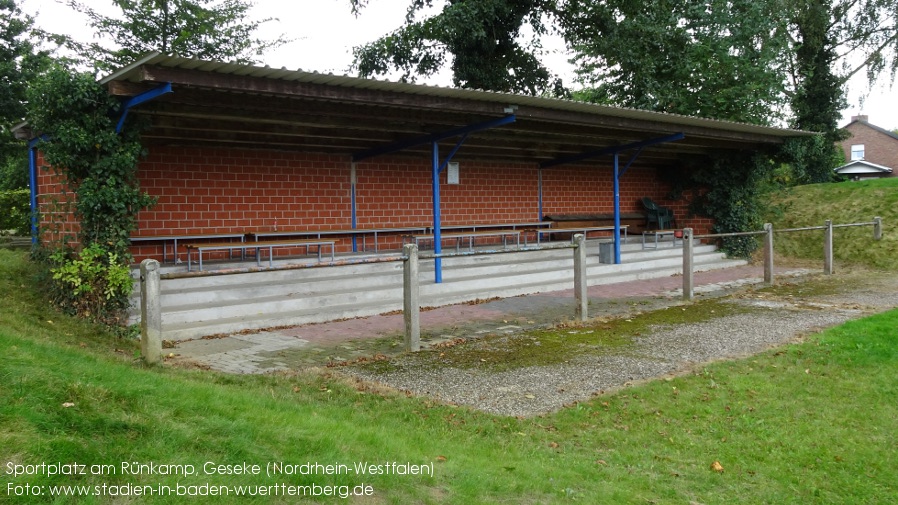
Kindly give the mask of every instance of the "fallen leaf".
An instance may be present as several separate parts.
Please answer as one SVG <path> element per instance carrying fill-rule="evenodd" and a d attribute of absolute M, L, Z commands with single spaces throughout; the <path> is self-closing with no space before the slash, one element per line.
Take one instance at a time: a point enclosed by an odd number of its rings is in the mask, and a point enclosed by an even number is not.
<path fill-rule="evenodd" d="M 446 461 L 448 459 L 444 456 L 440 455 L 436 457 L 436 460 L 442 462 Z"/>
<path fill-rule="evenodd" d="M 559 446 L 560 445 L 556 442 L 551 442 L 549 445 L 550 448 L 558 448 Z"/>
<path fill-rule="evenodd" d="M 714 471 L 720 473 L 724 472 L 724 468 L 723 467 L 720 463 L 719 461 L 716 461 L 711 464 L 710 468 Z"/>
<path fill-rule="evenodd" d="M 604 460 L 603 460 L 600 459 L 595 461 L 597 465 L 598 464 L 603 465 L 607 465 L 608 463 Z"/>

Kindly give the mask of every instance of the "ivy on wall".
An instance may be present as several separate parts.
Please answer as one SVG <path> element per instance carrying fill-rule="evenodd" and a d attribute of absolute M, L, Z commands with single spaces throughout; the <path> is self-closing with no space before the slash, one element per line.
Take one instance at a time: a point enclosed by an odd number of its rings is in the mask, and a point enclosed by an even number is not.
<path fill-rule="evenodd" d="M 34 82 L 28 92 L 29 105 L 28 120 L 34 131 L 46 135 L 38 145 L 48 169 L 55 171 L 68 192 L 73 194 L 72 210 L 80 225 L 78 236 L 79 250 L 71 250 L 63 243 L 51 244 L 49 254 L 50 267 L 57 281 L 65 277 L 67 284 L 54 287 L 54 297 L 64 309 L 93 318 L 99 313 L 104 313 L 103 322 L 115 322 L 115 314 L 127 308 L 132 283 L 90 275 L 79 281 L 72 281 L 73 265 L 84 263 L 83 251 L 90 251 L 90 261 L 102 263 L 106 272 L 120 272 L 120 267 L 127 267 L 131 261 L 129 236 L 136 227 L 136 213 L 154 204 L 154 199 L 140 190 L 136 173 L 138 162 L 145 153 L 140 142 L 141 125 L 131 119 L 120 134 L 114 130 L 121 113 L 121 104 L 104 89 L 92 74 L 71 72 L 63 67 L 56 67 Z M 85 314 L 83 296 L 96 296 L 100 290 L 107 305 L 103 311 L 92 310 Z"/>
<path fill-rule="evenodd" d="M 762 230 L 763 197 L 779 165 L 777 151 L 721 151 L 685 162 L 679 170 L 658 172 L 671 186 L 670 198 L 677 199 L 690 195 L 689 212 L 694 215 L 706 216 L 714 220 L 713 233 L 727 233 Z M 749 236 L 739 237 L 727 237 L 722 240 L 722 248 L 730 257 L 749 257 L 758 246 L 756 238 Z"/>

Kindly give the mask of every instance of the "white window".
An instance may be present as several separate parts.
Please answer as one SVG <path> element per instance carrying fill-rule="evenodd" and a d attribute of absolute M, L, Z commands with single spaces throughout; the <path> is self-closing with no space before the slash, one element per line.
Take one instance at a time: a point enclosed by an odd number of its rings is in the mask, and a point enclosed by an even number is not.
<path fill-rule="evenodd" d="M 865 156 L 865 148 L 864 144 L 851 145 L 851 161 L 859 160 L 863 160 Z"/>

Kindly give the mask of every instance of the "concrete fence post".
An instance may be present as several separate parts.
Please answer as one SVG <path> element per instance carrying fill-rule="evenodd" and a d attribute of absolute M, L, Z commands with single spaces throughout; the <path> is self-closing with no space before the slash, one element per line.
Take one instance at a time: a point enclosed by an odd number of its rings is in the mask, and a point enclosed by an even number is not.
<path fill-rule="evenodd" d="M 874 240 L 882 240 L 882 217 L 874 217 L 873 223 L 874 223 L 873 231 L 874 233 Z"/>
<path fill-rule="evenodd" d="M 403 284 L 404 288 L 403 295 L 404 302 L 403 307 L 405 330 L 405 350 L 411 352 L 420 351 L 420 315 L 418 246 L 412 243 L 404 245 L 403 250 L 405 256 L 403 272 Z"/>
<path fill-rule="evenodd" d="M 574 286 L 575 296 L 577 304 L 576 309 L 576 317 L 581 321 L 586 321 L 588 317 L 587 273 L 586 260 L 586 244 L 585 235 L 577 233 L 574 237 Z"/>
<path fill-rule="evenodd" d="M 159 364 L 162 359 L 162 334 L 160 268 L 159 261 L 151 259 L 141 261 L 140 268 L 141 296 L 141 353 L 145 362 L 149 364 Z"/>
<path fill-rule="evenodd" d="M 771 286 L 774 284 L 774 244 L 773 227 L 772 223 L 764 223 L 764 229 L 766 233 L 764 239 L 764 283 Z"/>
<path fill-rule="evenodd" d="M 824 241 L 824 275 L 833 275 L 833 225 L 831 220 L 825 220 Z"/>
<path fill-rule="evenodd" d="M 683 233 L 683 299 L 689 301 L 693 300 L 694 294 L 694 276 L 693 267 L 694 259 L 693 228 L 684 228 Z"/>

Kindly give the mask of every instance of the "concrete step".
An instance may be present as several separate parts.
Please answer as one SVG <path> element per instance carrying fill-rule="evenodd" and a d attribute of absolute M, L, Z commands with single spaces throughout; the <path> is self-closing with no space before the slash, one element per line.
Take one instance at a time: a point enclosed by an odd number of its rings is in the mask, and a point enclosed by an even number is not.
<path fill-rule="evenodd" d="M 165 339 L 180 340 L 207 335 L 240 331 L 246 329 L 309 324 L 349 318 L 364 317 L 402 309 L 401 286 L 378 290 L 379 297 L 365 301 L 350 297 L 329 297 L 327 306 L 299 308 L 289 310 L 283 307 L 281 311 L 263 310 L 253 313 L 236 315 L 229 311 L 227 317 L 217 317 L 211 321 L 197 320 L 174 323 L 168 315 L 163 315 Z M 451 283 L 435 284 L 431 282 L 421 286 L 422 306 L 432 306 L 466 302 L 495 297 L 505 297 L 569 289 L 573 288 L 573 279 L 566 279 L 550 284 L 543 281 L 522 282 L 515 285 L 494 286 L 480 290 L 455 290 Z M 676 275 L 683 272 L 669 266 L 658 266 L 652 268 L 618 271 L 611 270 L 589 277 L 588 285 L 608 284 Z M 723 260 L 709 256 L 700 260 L 696 257 L 696 272 L 745 265 L 745 260 Z"/>
<path fill-rule="evenodd" d="M 255 328 L 304 324 L 354 317 L 362 317 L 402 309 L 401 262 L 341 266 L 329 268 L 308 268 L 163 280 L 163 326 L 166 338 L 178 340 Z M 422 260 L 420 276 L 422 305 L 431 306 L 465 302 L 480 299 L 571 289 L 573 285 L 572 254 L 571 249 L 444 258 L 444 283 L 433 283 L 433 260 Z M 681 247 L 642 251 L 640 246 L 623 248 L 623 263 L 619 265 L 600 264 L 596 255 L 588 257 L 588 284 L 593 285 L 681 274 L 682 262 Z M 727 260 L 711 246 L 696 246 L 695 270 L 704 270 L 741 265 L 746 262 Z"/>
<path fill-rule="evenodd" d="M 235 274 L 224 278 L 213 276 L 215 283 L 206 282 L 199 286 L 186 287 L 190 279 L 174 279 L 164 283 L 163 310 L 175 313 L 183 313 L 203 309 L 208 305 L 219 308 L 230 307 L 251 313 L 263 313 L 282 309 L 272 308 L 271 303 L 300 309 L 309 306 L 324 307 L 333 302 L 333 297 L 347 297 L 363 302 L 368 298 L 378 298 L 385 296 L 379 291 L 386 286 L 396 286 L 401 289 L 401 263 L 345 266 L 340 268 L 328 268 Z M 570 275 L 573 259 L 547 253 L 548 260 L 543 261 L 535 254 L 517 253 L 508 255 L 489 255 L 472 258 L 445 258 L 443 279 L 457 291 L 480 290 L 485 281 L 490 288 L 524 283 L 553 282 Z M 652 257 L 644 254 L 628 254 L 623 265 L 606 265 L 599 263 L 597 257 L 587 257 L 588 269 L 611 267 L 620 269 L 647 268 L 645 260 Z M 663 265 L 677 265 L 681 260 L 678 256 L 657 252 L 651 261 Z M 423 260 L 421 266 L 421 281 L 426 284 L 433 276 L 433 260 Z M 714 254 L 712 246 L 696 248 L 698 261 L 706 254 Z M 173 320 L 180 322 L 181 316 L 173 315 Z"/>

